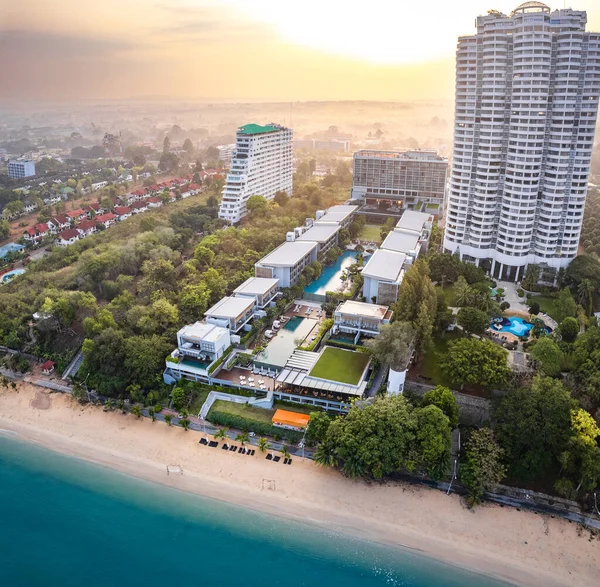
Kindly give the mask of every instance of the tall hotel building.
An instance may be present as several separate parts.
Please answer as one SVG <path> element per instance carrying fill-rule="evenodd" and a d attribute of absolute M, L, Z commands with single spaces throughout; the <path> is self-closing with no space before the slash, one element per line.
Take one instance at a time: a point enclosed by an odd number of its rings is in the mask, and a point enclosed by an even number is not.
<path fill-rule="evenodd" d="M 411 150 L 404 152 L 394 151 L 360 150 L 353 155 L 353 177 L 352 200 L 364 200 L 367 205 L 376 206 L 385 206 L 394 205 L 402 209 L 412 208 L 420 202 L 435 206 L 441 211 L 443 207 L 446 184 L 448 160 L 437 155 L 436 151 L 418 150 Z"/>
<path fill-rule="evenodd" d="M 457 54 L 454 148 L 444 243 L 445 250 L 459 253 L 462 258 L 488 267 L 496 279 L 519 280 L 529 263 L 556 269 L 567 266 L 577 253 L 588 183 L 600 91 L 600 34 L 585 32 L 586 13 L 569 9 L 551 11 L 549 7 L 539 2 L 525 2 L 508 15 L 493 11 L 476 19 L 477 35 L 459 38 Z"/>
<path fill-rule="evenodd" d="M 246 202 L 252 195 L 260 195 L 269 200 L 279 191 L 285 191 L 290 197 L 292 193 L 292 141 L 293 133 L 291 129 L 273 124 L 262 126 L 254 124 L 249 124 L 239 128 L 236 137 L 236 144 L 223 192 L 223 196 L 218 217 L 232 224 L 240 221 L 246 214 Z"/>

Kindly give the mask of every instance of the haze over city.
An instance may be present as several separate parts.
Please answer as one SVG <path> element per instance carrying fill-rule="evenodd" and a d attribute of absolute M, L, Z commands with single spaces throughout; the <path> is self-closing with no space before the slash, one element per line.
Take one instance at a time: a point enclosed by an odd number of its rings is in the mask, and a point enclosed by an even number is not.
<path fill-rule="evenodd" d="M 404 100 L 453 98 L 454 56 L 457 36 L 474 33 L 474 17 L 492 8 L 508 13 L 518 4 L 509 0 L 488 3 L 472 0 L 453 2 L 439 0 L 412 3 L 372 0 L 367 6 L 353 2 L 306 0 L 301 3 L 266 0 L 106 0 L 102 2 L 27 0 L 20 2 L 3 2 L 0 7 L 0 99 L 11 102 L 25 100 L 122 99 L 147 96 L 234 100 Z M 581 0 L 575 8 L 588 11 L 588 30 L 600 30 L 600 5 L 592 0 Z"/>

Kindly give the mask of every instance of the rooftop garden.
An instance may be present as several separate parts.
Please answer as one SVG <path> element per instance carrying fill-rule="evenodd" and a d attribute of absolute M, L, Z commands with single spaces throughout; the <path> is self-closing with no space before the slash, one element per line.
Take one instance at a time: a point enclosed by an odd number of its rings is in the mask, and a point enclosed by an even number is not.
<path fill-rule="evenodd" d="M 358 385 L 366 368 L 371 358 L 368 354 L 330 347 L 326 347 L 315 365 L 311 371 L 310 376 L 323 379 L 335 381 L 352 385 Z"/>

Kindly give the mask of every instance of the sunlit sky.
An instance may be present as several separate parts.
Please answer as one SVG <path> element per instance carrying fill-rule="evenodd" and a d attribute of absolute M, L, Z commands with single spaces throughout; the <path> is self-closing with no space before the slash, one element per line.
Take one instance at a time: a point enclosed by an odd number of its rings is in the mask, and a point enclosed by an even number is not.
<path fill-rule="evenodd" d="M 492 8 L 508 13 L 520 2 L 476 0 L 427 0 L 408 2 L 396 0 L 6 0 L 0 3 L 0 100 L 48 100 L 125 98 L 147 96 L 240 100 L 349 100 L 453 99 L 454 55 L 457 36 L 474 32 L 474 18 Z M 588 30 L 600 30 L 600 0 L 580 0 L 570 7 L 588 11 Z M 549 6 L 562 9 L 563 2 Z"/>

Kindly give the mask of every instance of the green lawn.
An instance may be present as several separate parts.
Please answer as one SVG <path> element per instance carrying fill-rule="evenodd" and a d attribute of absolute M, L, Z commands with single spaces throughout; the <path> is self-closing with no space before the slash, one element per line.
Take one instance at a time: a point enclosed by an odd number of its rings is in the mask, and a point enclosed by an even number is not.
<path fill-rule="evenodd" d="M 202 390 L 197 392 L 188 410 L 191 415 L 197 415 L 200 411 L 202 406 L 206 400 L 207 396 L 208 396 L 209 390 Z"/>
<path fill-rule="evenodd" d="M 559 313 L 556 304 L 556 299 L 552 297 L 548 296 L 532 296 L 530 302 L 536 301 L 539 305 L 542 312 L 547 314 L 555 320 L 558 321 Z"/>
<path fill-rule="evenodd" d="M 272 417 L 276 411 L 253 407 L 246 404 L 235 403 L 223 400 L 216 400 L 213 404 L 209 412 L 215 411 L 224 412 L 244 417 L 248 419 L 271 424 L 272 422 Z"/>
<path fill-rule="evenodd" d="M 326 347 L 321 356 L 310 373 L 310 376 L 355 385 L 359 383 L 362 375 L 370 359 L 368 354 L 356 352 L 330 347 Z"/>
<path fill-rule="evenodd" d="M 436 290 L 441 291 L 445 300 L 447 305 L 452 307 L 455 306 L 454 292 L 453 288 L 453 284 L 446 284 L 443 288 L 440 286 L 436 286 Z"/>
<path fill-rule="evenodd" d="M 381 243 L 382 241 L 380 234 L 380 231 L 383 225 L 377 225 L 365 224 L 361 230 L 358 238 L 362 241 L 366 241 L 370 242 Z"/>
<path fill-rule="evenodd" d="M 305 405 L 298 404 L 294 406 L 275 401 L 273 405 L 274 410 L 281 409 L 287 411 L 295 412 L 305 414 L 309 414 L 312 412 L 316 412 L 323 411 L 323 409 L 319 407 L 315 406 Z"/>
<path fill-rule="evenodd" d="M 417 364 L 414 369 L 415 375 L 419 375 L 425 379 L 428 384 L 435 385 L 449 385 L 440 367 L 440 355 L 446 353 L 448 346 L 448 342 L 462 337 L 462 332 L 459 328 L 455 330 L 445 333 L 443 337 L 439 336 L 434 337 L 432 347 L 424 354 L 422 358 Z"/>

